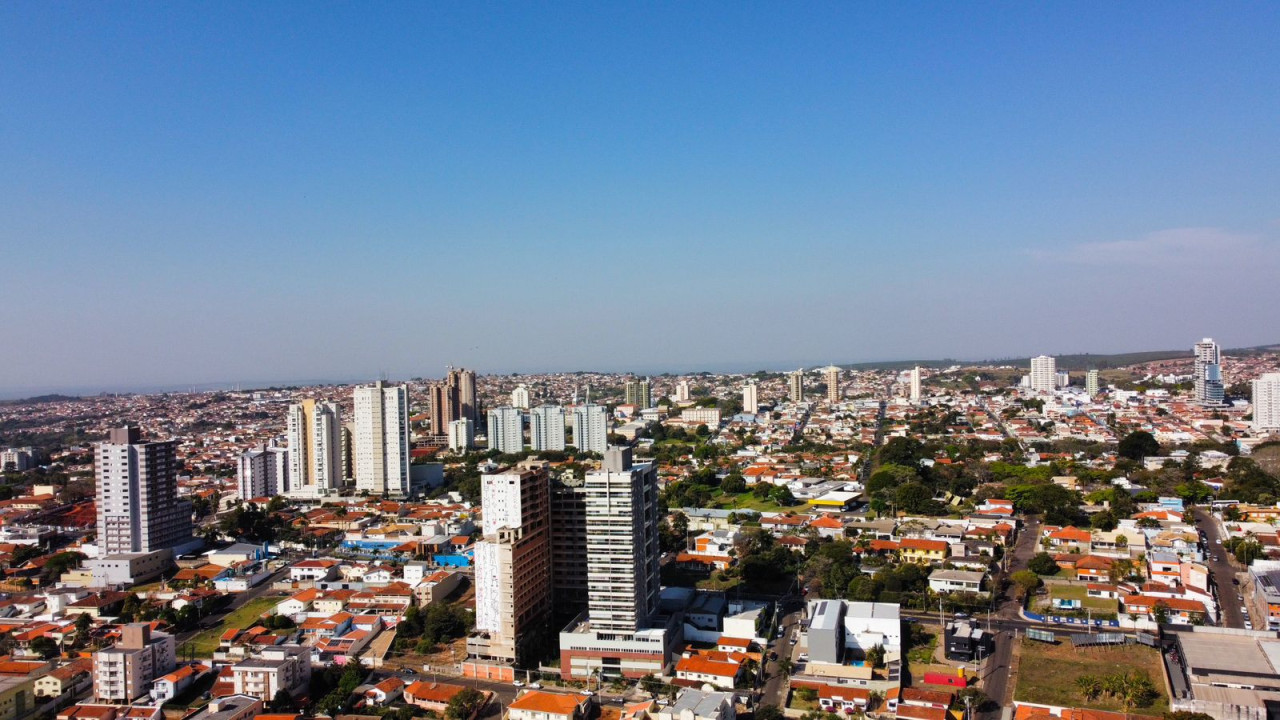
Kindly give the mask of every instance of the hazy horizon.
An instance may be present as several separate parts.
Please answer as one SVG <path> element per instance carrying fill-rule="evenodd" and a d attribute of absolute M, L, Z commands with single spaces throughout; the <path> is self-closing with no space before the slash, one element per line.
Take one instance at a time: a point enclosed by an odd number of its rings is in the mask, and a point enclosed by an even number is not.
<path fill-rule="evenodd" d="M 173 388 L 237 382 L 220 378 L 357 378 L 429 376 L 450 364 L 483 370 L 751 368 L 918 358 L 987 358 L 1186 347 L 1207 335 L 1229 348 L 1272 342 L 1280 285 L 1280 92 L 1280 5 L 1042 6 L 983 3 L 532 6 L 528 5 L 52 4 L 21 0 L 0 5 L 0 96 L 14 99 L 0 115 L 0 242 L 7 268 L 0 305 L 0 395 L 31 396 L 46 388 Z"/>

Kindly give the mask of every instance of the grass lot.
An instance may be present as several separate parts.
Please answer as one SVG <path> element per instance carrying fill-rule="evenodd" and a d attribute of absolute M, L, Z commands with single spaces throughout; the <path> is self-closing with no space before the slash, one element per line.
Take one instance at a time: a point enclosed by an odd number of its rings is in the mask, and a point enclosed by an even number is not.
<path fill-rule="evenodd" d="M 1114 613 L 1118 612 L 1118 603 L 1115 599 L 1088 597 L 1086 587 L 1082 585 L 1070 585 L 1054 583 L 1045 586 L 1049 593 L 1050 600 L 1046 605 L 1046 610 L 1052 611 L 1052 599 L 1057 598 L 1082 601 L 1083 607 L 1101 612 Z"/>
<path fill-rule="evenodd" d="M 231 612 L 218 624 L 198 634 L 189 641 L 192 655 L 198 658 L 211 658 L 214 651 L 218 648 L 221 635 L 228 629 L 245 629 L 253 625 L 259 617 L 279 603 L 282 598 L 276 597 L 260 597 L 250 601 L 240 608 Z"/>
<path fill-rule="evenodd" d="M 737 494 L 720 494 L 713 499 L 713 507 L 732 510 L 753 510 L 759 512 L 784 512 L 789 511 L 798 512 L 808 510 L 808 505 L 804 503 L 788 506 L 782 506 L 771 500 L 767 499 L 762 500 L 748 492 Z"/>
<path fill-rule="evenodd" d="M 1133 645 L 1074 649 L 1069 640 L 1061 641 L 1056 645 L 1025 639 L 1021 642 L 1015 699 L 1034 703 L 1112 711 L 1126 710 L 1117 699 L 1105 695 L 1089 702 L 1075 685 L 1077 678 L 1086 675 L 1103 676 L 1111 673 L 1138 670 L 1146 673 L 1162 695 L 1151 706 L 1129 710 L 1138 714 L 1158 716 L 1169 710 L 1168 699 L 1164 694 L 1163 673 L 1159 651 L 1145 646 Z"/>
<path fill-rule="evenodd" d="M 917 625 L 913 625 L 911 638 L 912 646 L 908 651 L 908 663 L 913 668 L 920 666 L 932 664 L 938 640 L 938 634 L 926 632 Z"/>

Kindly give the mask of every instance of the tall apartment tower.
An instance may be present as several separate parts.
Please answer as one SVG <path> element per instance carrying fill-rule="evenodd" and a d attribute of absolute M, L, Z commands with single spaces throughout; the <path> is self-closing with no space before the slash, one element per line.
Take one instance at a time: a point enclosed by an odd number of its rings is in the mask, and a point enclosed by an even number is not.
<path fill-rule="evenodd" d="M 1221 369 L 1221 352 L 1217 343 L 1210 338 L 1205 338 L 1193 346 L 1194 359 L 1193 374 L 1195 399 L 1198 404 L 1211 406 L 1223 404 L 1225 397 L 1225 389 Z"/>
<path fill-rule="evenodd" d="M 549 475 L 545 468 L 486 475 L 481 477 L 482 538 L 475 546 L 476 633 L 467 640 L 470 658 L 489 662 L 522 663 L 530 640 L 550 619 L 552 606 Z"/>
<path fill-rule="evenodd" d="M 530 414 L 530 438 L 532 449 L 538 451 L 548 450 L 555 451 L 563 451 L 566 445 L 565 438 L 566 423 L 564 410 L 561 406 L 553 405 L 542 405 L 533 409 Z"/>
<path fill-rule="evenodd" d="M 110 429 L 108 441 L 97 445 L 95 451 L 97 530 L 100 556 L 149 552 L 180 547 L 192 542 L 192 511 L 190 502 L 177 498 L 177 440 L 142 442 L 136 426 Z"/>
<path fill-rule="evenodd" d="M 789 375 L 789 389 L 788 396 L 791 401 L 797 403 L 803 401 L 804 385 L 804 369 L 799 369 Z"/>
<path fill-rule="evenodd" d="M 691 400 L 691 390 L 690 383 L 686 380 L 681 380 L 676 384 L 675 399 L 678 402 L 686 402 Z"/>
<path fill-rule="evenodd" d="M 629 405 L 633 405 L 641 409 L 652 407 L 652 400 L 651 385 L 649 379 L 627 381 L 624 386 L 624 402 Z"/>
<path fill-rule="evenodd" d="M 1041 355 L 1031 359 L 1030 380 L 1030 389 L 1035 392 L 1046 393 L 1052 393 L 1056 388 L 1057 379 L 1056 372 L 1056 361 L 1054 357 Z"/>
<path fill-rule="evenodd" d="M 0 450 L 0 471 L 13 471 L 22 472 L 35 466 L 35 458 L 36 454 L 33 447 L 16 447 Z"/>
<path fill-rule="evenodd" d="M 458 419 L 457 410 L 457 389 L 444 382 L 430 384 L 428 390 L 430 409 L 431 431 L 434 436 L 443 436 L 447 434 L 450 423 Z"/>
<path fill-rule="evenodd" d="M 490 450 L 496 449 L 503 453 L 510 454 L 521 453 L 524 449 L 523 426 L 523 414 L 519 409 L 507 406 L 490 409 L 488 415 L 488 446 Z"/>
<path fill-rule="evenodd" d="M 586 489 L 583 481 L 571 476 L 552 479 L 550 492 L 551 512 L 551 524 L 552 588 L 555 601 L 555 611 L 558 618 L 565 621 L 576 616 L 586 609 L 588 600 L 587 583 Z"/>
<path fill-rule="evenodd" d="M 755 415 L 759 409 L 758 394 L 758 387 L 754 379 L 750 379 L 744 385 L 742 389 L 742 396 L 743 412 L 749 414 Z"/>
<path fill-rule="evenodd" d="M 286 448 L 259 446 L 243 453 L 238 460 L 237 487 L 238 496 L 247 503 L 250 499 L 269 497 L 286 493 L 290 490 L 289 477 L 289 452 Z"/>
<path fill-rule="evenodd" d="M 476 377 L 475 372 L 464 368 L 456 368 L 449 367 L 446 380 L 447 385 L 455 389 L 454 395 L 456 404 L 454 419 L 461 418 L 470 418 L 474 423 L 478 423 L 480 419 L 476 397 Z"/>
<path fill-rule="evenodd" d="M 1087 396 L 1094 397 L 1098 395 L 1100 387 L 1099 382 L 1099 371 L 1096 369 L 1089 369 L 1086 374 L 1085 387 Z"/>
<path fill-rule="evenodd" d="M 603 454 L 607 448 L 608 424 L 606 407 L 589 403 L 577 406 L 573 410 L 573 424 L 574 444 L 579 450 L 587 452 L 594 452 Z"/>
<path fill-rule="evenodd" d="M 920 404 L 922 396 L 922 372 L 920 366 L 916 366 L 910 371 L 909 382 L 909 399 L 912 404 Z"/>
<path fill-rule="evenodd" d="M 293 497 L 321 497 L 342 486 L 344 478 L 342 467 L 342 426 L 339 405 L 308 399 L 289 406 L 286 431 L 289 450 L 289 469 L 287 487 L 281 487 L 280 492 L 286 492 Z"/>
<path fill-rule="evenodd" d="M 528 411 L 531 405 L 531 398 L 530 393 L 526 385 L 520 384 L 511 392 L 511 405 L 516 408 L 521 410 Z"/>
<path fill-rule="evenodd" d="M 460 452 L 464 452 L 474 447 L 474 425 L 471 420 L 467 419 L 453 420 L 449 425 L 448 447 L 451 451 Z"/>
<path fill-rule="evenodd" d="M 841 396 L 840 379 L 841 369 L 833 365 L 828 367 L 824 371 L 824 376 L 827 387 L 827 399 L 828 403 L 833 404 L 840 402 Z"/>
<path fill-rule="evenodd" d="M 1280 432 L 1280 373 L 1265 373 L 1252 382 L 1252 396 L 1253 426 L 1256 432 L 1265 433 Z"/>
<path fill-rule="evenodd" d="M 410 457 L 409 406 L 407 388 L 402 385 L 389 385 L 382 380 L 371 385 L 357 387 L 354 392 L 355 481 L 357 490 L 382 495 L 407 496 L 411 493 L 410 476 Z"/>
<path fill-rule="evenodd" d="M 660 557 L 658 532 L 660 513 L 657 473 L 653 464 L 632 464 L 630 448 L 609 448 L 602 469 L 588 473 L 584 481 L 587 543 L 588 609 L 591 627 L 598 632 L 622 635 L 637 632 L 658 608 Z"/>

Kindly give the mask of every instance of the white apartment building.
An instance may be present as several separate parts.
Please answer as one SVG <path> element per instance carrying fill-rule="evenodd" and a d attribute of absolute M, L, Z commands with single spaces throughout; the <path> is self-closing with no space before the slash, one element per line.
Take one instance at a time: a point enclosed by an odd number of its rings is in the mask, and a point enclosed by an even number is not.
<path fill-rule="evenodd" d="M 241 661 L 231 667 L 232 680 L 236 694 L 247 695 L 269 702 L 273 700 L 278 692 L 283 690 L 292 696 L 297 696 L 308 690 L 311 677 L 311 648 L 298 645 L 266 646 L 254 656 Z"/>
<path fill-rule="evenodd" d="M 564 410 L 561 406 L 551 405 L 542 405 L 532 410 L 530 416 L 530 437 L 532 448 L 538 451 L 546 450 L 563 451 L 566 445 L 565 438 L 566 423 Z"/>
<path fill-rule="evenodd" d="M 137 427 L 111 428 L 108 441 L 97 445 L 95 451 L 96 497 L 98 536 L 97 540 L 101 556 L 150 552 L 174 548 L 193 543 L 191 503 L 177 498 L 177 481 L 176 440 L 142 443 Z"/>
<path fill-rule="evenodd" d="M 295 497 L 313 498 L 326 496 L 343 485 L 342 428 L 340 410 L 338 404 L 307 399 L 289 406 L 287 416 L 286 433 L 289 450 L 289 468 L 286 484 L 280 485 L 279 492 Z"/>
<path fill-rule="evenodd" d="M 254 498 L 270 497 L 284 493 L 289 490 L 289 452 L 286 448 L 260 446 L 244 452 L 238 459 L 237 488 L 238 496 L 246 502 Z"/>
<path fill-rule="evenodd" d="M 471 419 L 465 418 L 449 422 L 448 427 L 448 448 L 455 452 L 463 452 L 474 447 L 474 424 Z"/>
<path fill-rule="evenodd" d="M 916 366 L 910 371 L 909 378 L 909 400 L 912 404 L 916 404 L 920 403 L 922 394 L 922 375 L 920 366 Z"/>
<path fill-rule="evenodd" d="M 679 380 L 676 386 L 675 395 L 675 400 L 678 402 L 686 402 L 691 400 L 691 388 L 689 382 L 686 380 Z"/>
<path fill-rule="evenodd" d="M 573 409 L 573 422 L 574 446 L 583 451 L 599 453 L 603 454 L 607 448 L 608 425 L 607 410 L 604 406 L 589 403 L 577 406 Z"/>
<path fill-rule="evenodd" d="M 511 392 L 511 406 L 526 411 L 530 409 L 531 401 L 530 393 L 526 385 L 521 384 Z"/>
<path fill-rule="evenodd" d="M 1194 392 L 1196 401 L 1203 405 L 1221 405 L 1225 398 L 1225 389 L 1221 369 L 1221 352 L 1217 343 L 1212 338 L 1205 338 L 1193 346 L 1194 360 L 1193 370 Z"/>
<path fill-rule="evenodd" d="M 1280 373 L 1265 373 L 1252 382 L 1252 396 L 1253 426 L 1256 432 L 1261 433 L 1280 432 Z"/>
<path fill-rule="evenodd" d="M 1093 398 L 1098 395 L 1100 388 L 1100 382 L 1099 371 L 1096 369 L 1091 369 L 1087 371 L 1085 384 L 1086 394 Z"/>
<path fill-rule="evenodd" d="M 34 448 L 30 447 L 7 448 L 0 452 L 0 471 L 14 471 L 21 472 L 34 467 L 35 453 Z"/>
<path fill-rule="evenodd" d="M 149 694 L 154 680 L 174 670 L 176 659 L 176 645 L 174 636 L 161 632 L 152 632 L 148 623 L 127 624 L 121 628 L 120 640 L 112 647 L 95 652 L 93 656 L 95 697 L 100 701 L 115 703 L 128 703 Z"/>
<path fill-rule="evenodd" d="M 1031 359 L 1030 382 L 1030 389 L 1035 392 L 1042 393 L 1053 393 L 1057 385 L 1056 362 L 1054 357 L 1041 355 Z"/>
<path fill-rule="evenodd" d="M 758 391 L 758 386 L 754 380 L 748 380 L 742 389 L 743 413 L 755 415 L 759 410 Z"/>
<path fill-rule="evenodd" d="M 374 385 L 357 387 L 354 392 L 355 482 L 358 491 L 404 497 L 411 493 L 410 474 L 409 407 L 406 386 L 393 386 L 379 380 Z"/>
<path fill-rule="evenodd" d="M 715 431 L 719 426 L 721 419 L 721 411 L 717 408 L 688 408 L 683 411 L 680 417 L 682 421 L 688 424 L 705 424 L 710 430 Z"/>
<path fill-rule="evenodd" d="M 523 415 L 522 411 L 514 407 L 507 406 L 491 409 L 488 413 L 488 449 L 495 449 L 508 454 L 520 453 L 524 450 Z"/>
<path fill-rule="evenodd" d="M 607 451 L 603 469 L 587 473 L 584 483 L 587 539 L 588 608 L 592 628 L 601 632 L 634 633 L 656 611 L 659 595 L 659 558 L 658 529 L 660 512 L 656 466 L 650 463 L 632 465 L 630 449 L 612 448 Z"/>

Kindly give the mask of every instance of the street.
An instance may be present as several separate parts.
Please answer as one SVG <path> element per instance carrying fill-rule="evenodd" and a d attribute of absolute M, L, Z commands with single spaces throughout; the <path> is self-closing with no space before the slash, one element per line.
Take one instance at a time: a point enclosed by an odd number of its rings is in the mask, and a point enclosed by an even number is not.
<path fill-rule="evenodd" d="M 781 631 L 766 651 L 765 666 L 767 678 L 762 688 L 761 704 L 784 706 L 787 683 L 787 678 L 779 669 L 778 663 L 784 659 L 792 658 L 792 647 L 790 640 L 798 636 L 801 619 L 801 611 L 795 611 L 783 617 Z M 769 661 L 768 653 L 776 653 L 777 661 Z"/>
<path fill-rule="evenodd" d="M 1205 561 L 1210 571 L 1212 581 L 1211 585 L 1217 589 L 1219 604 L 1221 627 L 1244 628 L 1244 619 L 1239 607 L 1243 604 L 1236 596 L 1242 590 L 1232 582 L 1236 577 L 1236 571 L 1229 558 L 1229 552 L 1220 544 L 1221 538 L 1218 522 L 1207 511 L 1197 508 L 1192 510 L 1198 529 L 1206 536 L 1205 551 Z"/>

